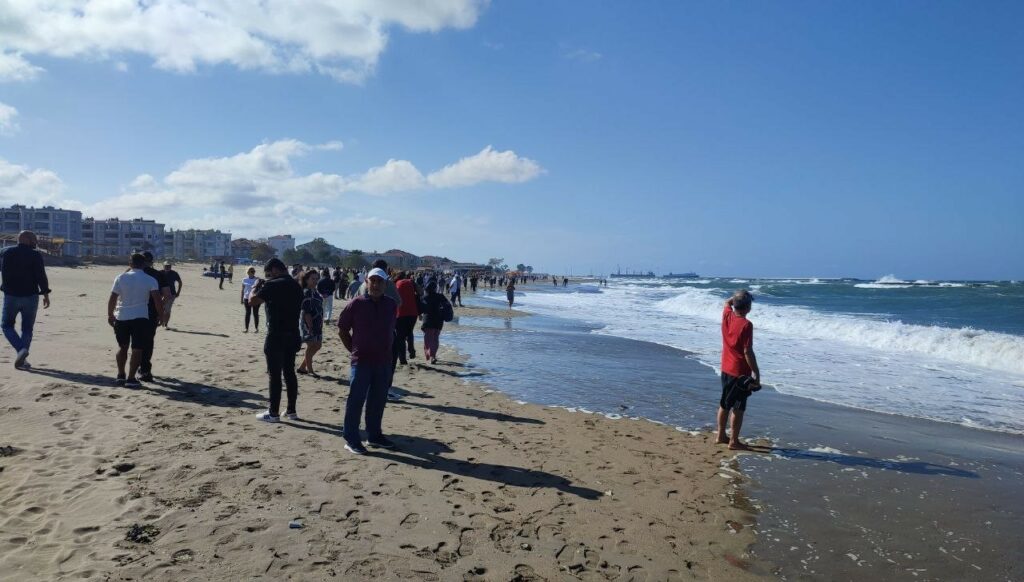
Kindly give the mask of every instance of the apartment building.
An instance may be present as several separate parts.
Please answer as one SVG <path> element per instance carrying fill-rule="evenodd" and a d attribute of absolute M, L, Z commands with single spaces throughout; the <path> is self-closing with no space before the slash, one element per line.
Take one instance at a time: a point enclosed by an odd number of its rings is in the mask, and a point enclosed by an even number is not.
<path fill-rule="evenodd" d="M 28 207 L 21 205 L 14 205 L 7 208 L 0 208 L 0 233 L 15 234 L 23 230 L 31 230 L 41 237 L 49 237 L 61 246 L 63 256 L 81 256 L 82 251 L 83 225 L 83 217 L 80 211 L 60 209 L 48 205 L 41 208 Z"/>
<path fill-rule="evenodd" d="M 140 218 L 125 220 L 114 218 L 99 220 L 87 217 L 82 223 L 82 255 L 87 256 L 127 256 L 133 252 L 149 250 L 157 257 L 163 257 L 165 253 L 165 241 L 164 224 Z"/>
<path fill-rule="evenodd" d="M 181 259 L 203 260 L 215 257 L 232 257 L 231 233 L 226 233 L 213 229 L 181 229 L 177 230 L 169 229 L 164 236 L 164 247 L 166 256 Z"/>

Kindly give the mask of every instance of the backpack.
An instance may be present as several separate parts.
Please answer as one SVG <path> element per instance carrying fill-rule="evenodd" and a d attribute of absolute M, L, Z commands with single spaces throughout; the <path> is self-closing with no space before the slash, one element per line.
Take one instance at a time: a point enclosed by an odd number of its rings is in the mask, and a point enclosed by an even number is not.
<path fill-rule="evenodd" d="M 451 304 L 445 298 L 441 297 L 441 303 L 439 307 L 439 311 L 442 318 L 444 322 L 451 322 L 454 318 L 454 310 Z"/>

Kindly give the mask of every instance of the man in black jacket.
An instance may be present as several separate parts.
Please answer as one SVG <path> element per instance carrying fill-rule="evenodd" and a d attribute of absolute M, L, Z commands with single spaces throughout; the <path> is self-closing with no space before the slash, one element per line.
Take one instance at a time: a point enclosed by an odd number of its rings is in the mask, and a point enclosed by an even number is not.
<path fill-rule="evenodd" d="M 142 361 L 139 368 L 139 381 L 152 381 L 152 359 L 156 332 L 162 321 L 162 312 L 157 307 L 154 300 L 151 296 L 149 302 L 149 318 L 151 325 L 149 331 L 150 336 L 142 355 Z M 162 272 L 153 268 L 154 256 L 149 250 L 142 253 L 146 261 L 144 272 L 156 280 L 159 287 L 159 294 L 164 305 L 171 294 L 170 284 Z"/>
<path fill-rule="evenodd" d="M 2 332 L 17 353 L 14 365 L 18 369 L 30 368 L 27 359 L 33 335 L 33 329 L 39 302 L 39 295 L 43 296 L 44 309 L 50 306 L 50 290 L 41 254 L 35 250 L 38 241 L 34 232 L 25 230 L 18 234 L 18 246 L 5 249 L 0 255 L 0 273 L 2 277 L 0 288 L 4 293 L 2 313 Z M 21 313 L 21 335 L 17 333 L 14 327 L 16 316 Z"/>

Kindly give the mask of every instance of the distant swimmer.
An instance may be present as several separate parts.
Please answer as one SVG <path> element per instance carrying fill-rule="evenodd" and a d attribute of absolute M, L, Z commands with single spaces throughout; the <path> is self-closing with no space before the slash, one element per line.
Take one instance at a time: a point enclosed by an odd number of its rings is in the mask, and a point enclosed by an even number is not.
<path fill-rule="evenodd" d="M 760 388 L 761 377 L 753 348 L 753 325 L 746 317 L 751 310 L 753 298 L 747 290 L 738 290 L 725 303 L 722 315 L 721 329 L 723 344 L 721 363 L 721 374 L 722 394 L 717 415 L 717 443 L 729 445 L 730 450 L 750 450 L 748 446 L 740 440 L 740 433 L 748 396 L 752 391 Z M 730 423 L 731 429 L 730 439 L 726 437 L 726 421 L 731 409 Z"/>

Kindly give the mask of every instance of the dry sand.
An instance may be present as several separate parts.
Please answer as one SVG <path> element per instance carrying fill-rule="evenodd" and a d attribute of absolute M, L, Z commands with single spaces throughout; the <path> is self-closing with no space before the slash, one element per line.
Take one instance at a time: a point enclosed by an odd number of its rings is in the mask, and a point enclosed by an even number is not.
<path fill-rule="evenodd" d="M 238 279 L 222 291 L 195 266 L 180 267 L 186 288 L 174 308 L 171 330 L 158 332 L 154 371 L 157 381 L 135 390 L 113 386 L 115 343 L 104 316 L 110 285 L 120 268 L 50 269 L 54 306 L 39 313 L 29 372 L 15 371 L 8 345 L 0 353 L 0 427 L 0 579 L 9 580 L 574 580 L 740 580 L 754 577 L 745 550 L 753 540 L 739 475 L 729 468 L 729 453 L 702 435 L 693 436 L 645 421 L 615 420 L 515 402 L 477 382 L 485 378 L 449 348 L 442 347 L 439 365 L 401 368 L 394 383 L 408 394 L 401 403 L 389 403 L 383 422 L 400 449 L 358 457 L 345 452 L 339 430 L 347 387 L 336 382 L 349 360 L 333 332 L 316 358 L 321 379 L 300 376 L 299 421 L 268 425 L 253 418 L 265 405 L 266 381 L 261 350 L 263 335 L 243 334 Z M 141 543 L 125 540 L 133 525 L 145 526 Z"/>

